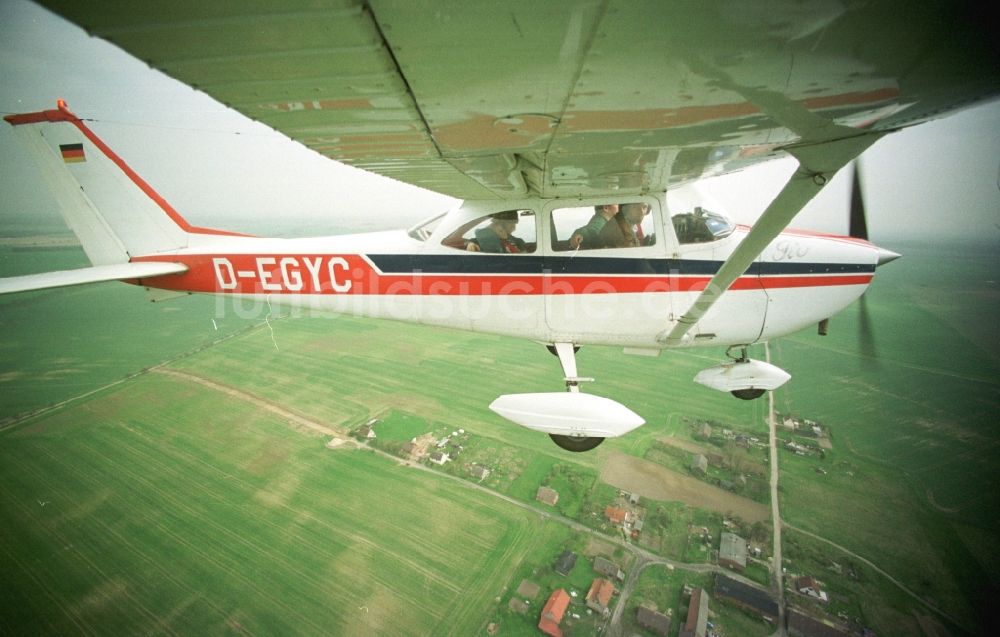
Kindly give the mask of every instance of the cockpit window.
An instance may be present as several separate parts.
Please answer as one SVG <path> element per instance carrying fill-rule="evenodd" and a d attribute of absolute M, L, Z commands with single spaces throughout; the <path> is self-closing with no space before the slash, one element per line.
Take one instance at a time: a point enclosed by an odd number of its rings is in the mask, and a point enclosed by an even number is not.
<path fill-rule="evenodd" d="M 654 226 L 649 204 L 642 202 L 624 202 L 592 206 L 554 209 L 552 215 L 552 246 L 555 251 L 585 250 L 643 247 L 655 244 Z"/>
<path fill-rule="evenodd" d="M 734 231 L 735 227 L 730 221 L 720 214 L 705 210 L 700 207 L 696 207 L 693 212 L 682 213 L 672 216 L 672 222 L 680 244 L 705 243 L 715 241 L 727 237 Z"/>
<path fill-rule="evenodd" d="M 537 247 L 535 229 L 535 215 L 533 211 L 520 209 L 500 212 L 477 218 L 463 224 L 445 238 L 441 244 L 454 249 L 470 252 L 516 254 L 533 253 Z"/>

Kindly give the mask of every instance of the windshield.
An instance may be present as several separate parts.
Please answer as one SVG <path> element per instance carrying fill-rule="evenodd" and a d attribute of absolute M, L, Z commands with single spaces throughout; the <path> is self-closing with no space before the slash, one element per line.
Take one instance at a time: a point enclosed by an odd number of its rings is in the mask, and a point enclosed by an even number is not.
<path fill-rule="evenodd" d="M 728 219 L 720 214 L 706 210 L 700 207 L 696 207 L 693 212 L 682 213 L 672 216 L 672 222 L 680 244 L 702 243 L 715 241 L 728 236 L 734 231 L 735 227 Z"/>
<path fill-rule="evenodd" d="M 420 222 L 408 230 L 409 236 L 420 241 L 426 241 L 433 233 L 436 229 L 438 225 L 447 213 L 442 213 Z"/>

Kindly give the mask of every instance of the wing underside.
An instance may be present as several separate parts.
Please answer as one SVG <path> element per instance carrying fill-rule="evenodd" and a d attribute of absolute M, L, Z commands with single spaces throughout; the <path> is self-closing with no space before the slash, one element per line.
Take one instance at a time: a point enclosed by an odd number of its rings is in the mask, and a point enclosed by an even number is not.
<path fill-rule="evenodd" d="M 389 177 L 461 198 L 482 199 L 649 192 L 709 175 L 736 170 L 782 154 L 786 145 L 823 143 L 859 130 L 893 130 L 997 94 L 996 50 L 985 22 L 959 12 L 957 3 L 913 2 L 845 3 L 814 1 L 751 3 L 717 0 L 700 3 L 608 1 L 418 2 L 395 0 L 260 3 L 183 1 L 159 4 L 106 2 L 77 3 L 54 0 L 47 6 L 159 69 L 328 157 Z"/>

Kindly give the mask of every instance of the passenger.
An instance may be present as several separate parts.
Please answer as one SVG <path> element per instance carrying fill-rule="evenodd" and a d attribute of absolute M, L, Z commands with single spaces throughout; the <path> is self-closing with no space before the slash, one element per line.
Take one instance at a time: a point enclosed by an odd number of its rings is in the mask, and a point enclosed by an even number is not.
<path fill-rule="evenodd" d="M 599 240 L 599 236 L 609 220 L 613 218 L 619 211 L 619 204 L 606 204 L 595 206 L 595 213 L 586 225 L 574 231 L 569 240 L 569 248 L 574 249 L 593 249 L 604 247 Z"/>
<path fill-rule="evenodd" d="M 474 239 L 468 242 L 466 247 L 467 251 L 495 253 L 522 253 L 526 251 L 526 245 L 523 240 L 513 235 L 518 222 L 518 212 L 513 210 L 498 213 L 491 215 L 490 223 L 485 227 L 476 230 Z"/>
<path fill-rule="evenodd" d="M 641 225 L 645 216 L 649 211 L 649 205 L 645 203 L 629 203 L 620 205 L 620 211 L 613 219 L 615 223 L 607 223 L 598 237 L 598 242 L 602 248 L 620 248 L 637 247 L 647 245 L 652 245 L 653 237 L 645 237 Z"/>

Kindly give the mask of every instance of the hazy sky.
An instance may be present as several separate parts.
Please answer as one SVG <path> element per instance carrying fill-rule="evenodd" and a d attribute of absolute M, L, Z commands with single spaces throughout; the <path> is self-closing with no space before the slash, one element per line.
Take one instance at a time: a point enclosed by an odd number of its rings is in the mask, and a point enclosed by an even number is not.
<path fill-rule="evenodd" d="M 169 78 L 112 46 L 30 3 L 18 0 L 0 0 L 0 111 L 5 114 L 52 108 L 60 97 L 191 222 L 259 233 L 286 226 L 289 221 L 316 233 L 404 226 L 452 204 L 453 200 L 337 164 L 224 107 L 207 96 Z M 865 189 L 872 240 L 898 236 L 944 237 L 1000 242 L 1000 103 L 996 102 L 884 138 L 864 156 Z M 54 216 L 54 204 L 5 123 L 0 128 L 0 218 L 6 227 L 13 218 Z M 752 222 L 794 168 L 792 160 L 709 181 L 707 187 L 726 212 L 739 221 Z M 792 224 L 798 227 L 846 233 L 848 176 L 840 175 Z"/>

